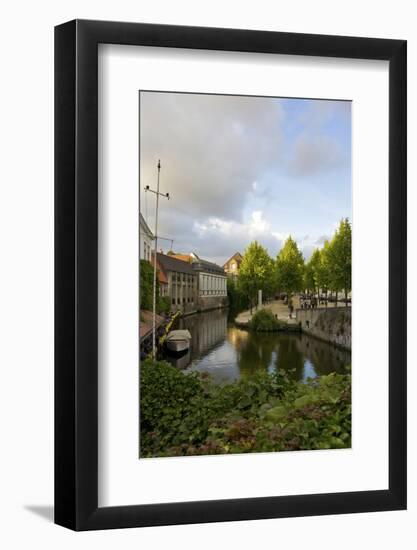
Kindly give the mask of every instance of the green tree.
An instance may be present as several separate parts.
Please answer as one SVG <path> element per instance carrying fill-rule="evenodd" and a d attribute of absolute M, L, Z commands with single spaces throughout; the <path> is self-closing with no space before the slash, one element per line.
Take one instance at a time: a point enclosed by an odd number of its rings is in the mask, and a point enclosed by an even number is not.
<path fill-rule="evenodd" d="M 249 299 L 251 314 L 252 312 L 253 304 L 256 299 L 257 294 L 259 289 L 266 294 L 271 292 L 273 273 L 273 261 L 268 254 L 267 250 L 256 241 L 254 241 L 246 248 L 239 271 L 238 284 L 239 291 L 246 295 Z"/>
<path fill-rule="evenodd" d="M 309 291 L 314 290 L 315 286 L 314 276 L 314 272 L 310 263 L 309 261 L 305 266 L 303 276 L 303 290 L 305 290 Z"/>
<path fill-rule="evenodd" d="M 248 308 L 249 304 L 248 296 L 241 291 L 237 282 L 234 278 L 228 276 L 227 283 L 227 289 L 228 301 L 230 310 L 234 315 Z"/>
<path fill-rule="evenodd" d="M 302 290 L 303 286 L 304 272 L 304 259 L 294 239 L 290 235 L 279 253 L 276 260 L 276 276 L 277 286 L 287 294 L 289 302 L 292 294 L 293 293 Z"/>
<path fill-rule="evenodd" d="M 319 278 L 320 280 L 319 270 L 320 272 L 321 257 L 319 249 L 315 249 L 311 256 L 309 262 L 305 265 L 304 276 L 304 287 L 308 290 L 313 290 L 313 292 L 319 294 L 320 283 Z"/>
<path fill-rule="evenodd" d="M 345 295 L 346 305 L 347 307 L 347 299 L 348 295 L 351 290 L 351 225 L 348 218 L 343 218 L 329 246 L 328 253 L 329 275 L 330 288 L 336 292 L 336 300 L 337 298 L 337 293 L 343 290 Z"/>
<path fill-rule="evenodd" d="M 325 240 L 323 247 L 320 251 L 320 261 L 316 269 L 317 284 L 321 290 L 325 292 L 326 296 L 326 307 L 327 305 L 327 295 L 329 287 L 330 281 L 330 261 L 329 257 L 330 253 L 330 244 L 328 240 Z"/>

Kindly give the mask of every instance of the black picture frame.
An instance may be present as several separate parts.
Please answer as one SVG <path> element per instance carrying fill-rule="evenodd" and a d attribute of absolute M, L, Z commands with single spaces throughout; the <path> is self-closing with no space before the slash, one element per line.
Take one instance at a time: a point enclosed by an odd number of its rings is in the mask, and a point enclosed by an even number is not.
<path fill-rule="evenodd" d="M 406 509 L 406 41 L 214 28 L 206 28 L 97 21 L 74 20 L 55 27 L 55 523 L 76 530 L 85 530 L 332 514 Z M 98 507 L 98 351 L 97 347 L 98 317 L 98 45 L 103 43 L 345 58 L 386 60 L 389 64 L 389 489 L 328 494 L 316 494 L 110 507 Z"/>

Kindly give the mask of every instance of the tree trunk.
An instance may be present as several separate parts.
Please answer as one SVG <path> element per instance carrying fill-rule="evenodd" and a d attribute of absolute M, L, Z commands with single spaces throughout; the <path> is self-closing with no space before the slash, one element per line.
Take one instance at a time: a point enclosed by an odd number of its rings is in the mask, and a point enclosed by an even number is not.
<path fill-rule="evenodd" d="M 345 307 L 349 306 L 348 305 L 348 293 L 346 289 L 345 290 Z"/>
<path fill-rule="evenodd" d="M 335 301 L 336 305 L 335 307 L 339 306 L 338 305 L 338 291 L 336 291 L 336 303 Z"/>

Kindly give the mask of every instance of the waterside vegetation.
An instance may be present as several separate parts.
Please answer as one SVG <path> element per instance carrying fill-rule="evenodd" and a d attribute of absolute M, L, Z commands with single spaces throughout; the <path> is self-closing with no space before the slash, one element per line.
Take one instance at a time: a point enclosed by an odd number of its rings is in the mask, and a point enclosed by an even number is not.
<path fill-rule="evenodd" d="M 349 448 L 351 444 L 351 374 L 331 374 L 308 380 L 304 383 L 292 380 L 285 371 L 279 370 L 272 373 L 260 371 L 253 377 L 222 385 L 215 385 L 209 377 L 194 373 L 184 373 L 166 362 L 147 360 L 141 364 L 140 381 L 141 405 L 140 454 L 141 458 L 154 457 L 235 453 L 341 448 Z"/>
<path fill-rule="evenodd" d="M 263 309 L 256 312 L 252 317 L 248 325 L 248 328 L 256 332 L 273 332 L 281 330 L 285 330 L 289 329 L 293 325 L 290 325 L 286 322 L 282 320 L 278 320 L 270 309 Z M 294 327 L 298 329 L 298 326 Z"/>

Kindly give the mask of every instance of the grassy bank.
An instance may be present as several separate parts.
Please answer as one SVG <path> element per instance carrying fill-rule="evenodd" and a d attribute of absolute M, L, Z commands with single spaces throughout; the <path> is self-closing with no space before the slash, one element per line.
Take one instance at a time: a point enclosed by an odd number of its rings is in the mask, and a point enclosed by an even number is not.
<path fill-rule="evenodd" d="M 166 362 L 154 362 L 147 360 L 141 364 L 141 440 L 140 457 L 146 457 L 236 453 L 337 448 L 348 448 L 351 444 L 351 382 L 350 375 L 331 374 L 303 383 L 291 381 L 284 371 L 272 374 L 261 372 L 253 378 L 221 386 L 215 385 L 209 379 L 195 373 L 185 374 Z"/>

